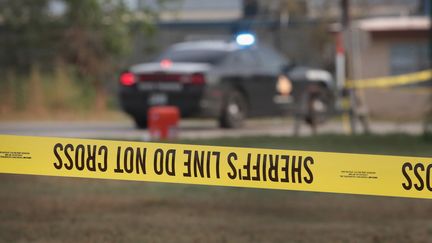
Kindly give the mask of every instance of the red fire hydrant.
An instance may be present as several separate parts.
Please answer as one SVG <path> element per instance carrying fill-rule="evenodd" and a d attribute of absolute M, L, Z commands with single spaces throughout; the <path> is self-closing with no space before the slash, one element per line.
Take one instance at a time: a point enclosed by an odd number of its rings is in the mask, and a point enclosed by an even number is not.
<path fill-rule="evenodd" d="M 173 139 L 177 137 L 178 129 L 178 123 L 180 119 L 180 113 L 178 108 L 174 106 L 153 106 L 148 111 L 148 127 L 150 134 L 151 138 L 156 140 L 163 139 Z"/>

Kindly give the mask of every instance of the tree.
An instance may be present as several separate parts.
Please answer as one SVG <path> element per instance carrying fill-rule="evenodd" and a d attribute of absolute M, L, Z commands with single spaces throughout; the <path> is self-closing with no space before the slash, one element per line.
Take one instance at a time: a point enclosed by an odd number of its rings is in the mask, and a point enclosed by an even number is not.
<path fill-rule="evenodd" d="M 19 70 L 27 73 L 31 70 L 31 66 L 36 64 L 42 68 L 44 63 L 49 69 L 58 60 L 63 60 L 66 64 L 73 65 L 82 77 L 90 82 L 95 92 L 95 110 L 103 110 L 106 105 L 106 99 L 104 83 L 112 77 L 125 55 L 131 49 L 132 41 L 135 32 L 142 31 L 149 33 L 157 13 L 142 3 L 139 9 L 132 9 L 126 4 L 127 0 L 0 0 L 0 54 L 0 66 Z M 63 11 L 54 10 L 53 3 L 62 6 Z"/>
<path fill-rule="evenodd" d="M 28 71 L 31 64 L 37 61 L 43 62 L 48 58 L 47 49 L 52 47 L 53 34 L 51 26 L 53 23 L 48 13 L 49 0 L 36 0 L 32 1 L 24 0 L 0 0 L 0 54 L 0 64 L 3 70 L 12 68 L 22 72 L 24 69 Z"/>
<path fill-rule="evenodd" d="M 150 23 L 151 19 L 139 19 L 135 17 L 142 12 L 135 12 L 128 9 L 123 0 L 111 0 L 107 1 L 91 0 L 65 0 L 67 10 L 64 17 L 65 25 L 66 26 L 63 37 L 64 56 L 67 61 L 75 65 L 83 76 L 89 79 L 96 93 L 95 106 L 96 110 L 101 110 L 105 108 L 106 102 L 106 97 L 104 87 L 104 81 L 109 79 L 116 67 L 119 63 L 119 59 L 127 53 L 130 48 L 134 30 L 138 28 L 149 30 Z M 147 15 L 151 12 L 146 11 Z"/>
<path fill-rule="evenodd" d="M 109 6 L 113 1 L 106 5 L 101 5 L 100 1 L 94 0 L 66 0 L 67 9 L 64 17 L 65 29 L 63 35 L 62 45 L 65 49 L 62 53 L 67 62 L 74 64 L 81 75 L 90 81 L 96 93 L 95 107 L 98 111 L 104 109 L 106 101 L 103 85 L 103 81 L 114 64 L 114 62 L 119 55 L 123 54 L 129 40 L 128 27 L 123 24 L 122 17 L 126 13 L 126 9 L 120 2 L 115 6 Z"/>

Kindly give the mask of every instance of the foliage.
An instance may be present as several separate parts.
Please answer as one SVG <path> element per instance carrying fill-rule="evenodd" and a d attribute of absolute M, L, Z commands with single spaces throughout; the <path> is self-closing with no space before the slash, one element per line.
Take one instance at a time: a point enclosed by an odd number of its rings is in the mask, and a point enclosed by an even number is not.
<path fill-rule="evenodd" d="M 106 1 L 104 5 L 100 5 L 100 1 L 94 0 L 65 0 L 67 8 L 64 18 L 65 27 L 63 35 L 62 46 L 65 50 L 64 55 L 67 60 L 77 66 L 81 74 L 93 76 L 100 78 L 103 73 L 107 71 L 112 64 L 112 62 L 125 53 L 129 46 L 131 37 L 129 24 L 121 19 L 129 13 L 122 1 Z"/>
<path fill-rule="evenodd" d="M 79 75 L 79 79 L 86 79 L 90 84 L 96 95 L 96 109 L 104 109 L 106 104 L 105 91 L 105 81 L 110 80 L 130 50 L 135 35 L 139 33 L 151 34 L 154 29 L 152 24 L 157 16 L 156 8 L 151 8 L 143 4 L 137 9 L 133 9 L 126 4 L 127 0 L 19 0 L 0 0 L 0 54 L 0 70 L 13 70 L 21 75 L 30 75 L 36 65 L 41 72 L 55 72 L 55 64 L 59 62 L 63 63 L 67 66 L 73 66 Z M 6 73 L 0 72 L 1 80 L 5 80 Z"/>
<path fill-rule="evenodd" d="M 0 54 L 0 65 L 4 67 L 21 69 L 26 68 L 28 72 L 30 63 L 38 61 L 46 61 L 47 47 L 52 46 L 53 34 L 51 27 L 53 23 L 48 13 L 48 0 L 36 0 L 32 1 L 20 0 L 0 0 L 0 15 L 1 19 L 0 34 Z"/>
<path fill-rule="evenodd" d="M 2 37 L 0 41 L 0 49 L 3 54 L 0 65 L 23 68 L 28 68 L 32 63 L 47 61 L 52 63 L 60 57 L 65 59 L 93 74 L 99 72 L 102 67 L 95 67 L 95 62 L 103 62 L 115 60 L 128 52 L 134 32 L 141 27 L 147 33 L 151 30 L 152 22 L 156 15 L 148 8 L 144 7 L 139 10 L 132 10 L 127 7 L 124 0 L 108 0 L 104 1 L 96 0 L 58 0 L 54 1 L 46 0 L 0 0 L 0 33 Z M 53 2 L 61 3 L 61 11 L 53 8 Z"/>

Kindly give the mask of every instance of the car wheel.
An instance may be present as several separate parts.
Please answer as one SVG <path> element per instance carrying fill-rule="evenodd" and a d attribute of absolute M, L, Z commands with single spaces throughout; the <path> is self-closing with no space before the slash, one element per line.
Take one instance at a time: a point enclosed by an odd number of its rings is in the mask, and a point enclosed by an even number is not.
<path fill-rule="evenodd" d="M 135 124 L 136 128 L 141 129 L 146 129 L 148 125 L 147 121 L 147 117 L 134 117 Z"/>
<path fill-rule="evenodd" d="M 247 113 L 247 103 L 245 97 L 239 92 L 235 90 L 230 91 L 226 97 L 223 109 L 221 115 L 219 119 L 219 123 L 220 127 L 225 128 L 237 128 L 242 126 L 246 117 Z"/>

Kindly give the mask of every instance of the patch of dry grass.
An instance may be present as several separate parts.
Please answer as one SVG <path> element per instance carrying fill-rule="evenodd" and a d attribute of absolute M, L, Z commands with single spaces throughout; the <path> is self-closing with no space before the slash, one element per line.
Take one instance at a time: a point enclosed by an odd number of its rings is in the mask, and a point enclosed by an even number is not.
<path fill-rule="evenodd" d="M 281 191 L 151 183 L 12 175 L 0 175 L 0 241 L 5 242 L 171 242 L 358 242 L 427 242 L 432 236 L 432 202 L 425 200 L 334 194 Z"/>
<path fill-rule="evenodd" d="M 432 201 L 428 200 L 321 193 L 234 188 L 139 182 L 117 181 L 0 174 L 0 242 L 268 242 L 429 242 L 432 237 Z M 327 135 L 304 138 L 280 138 L 264 137 L 191 141 L 183 142 L 218 145 L 320 150 L 346 152 L 431 156 L 430 143 L 420 137 L 396 134 L 384 136 L 361 136 L 351 137 L 336 135 Z"/>

